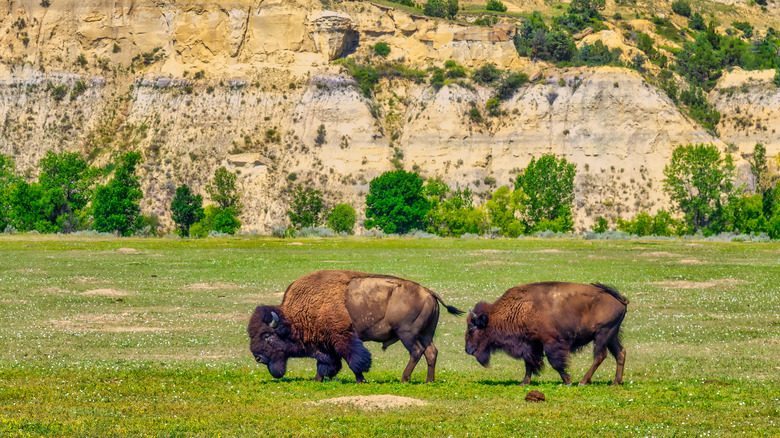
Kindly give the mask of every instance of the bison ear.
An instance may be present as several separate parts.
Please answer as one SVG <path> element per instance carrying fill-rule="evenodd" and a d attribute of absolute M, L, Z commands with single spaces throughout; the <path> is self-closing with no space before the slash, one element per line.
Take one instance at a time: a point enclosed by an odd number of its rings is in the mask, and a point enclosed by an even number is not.
<path fill-rule="evenodd" d="M 486 314 L 481 314 L 476 317 L 477 318 L 472 318 L 472 322 L 477 329 L 483 329 L 487 327 L 488 323 L 488 315 Z"/>

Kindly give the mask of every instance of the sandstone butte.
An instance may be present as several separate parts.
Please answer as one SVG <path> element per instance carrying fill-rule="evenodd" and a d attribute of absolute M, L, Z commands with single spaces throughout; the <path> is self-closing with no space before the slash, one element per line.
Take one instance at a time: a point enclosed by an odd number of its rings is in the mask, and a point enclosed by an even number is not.
<path fill-rule="evenodd" d="M 737 159 L 760 141 L 772 157 L 780 151 L 780 94 L 771 82 L 773 71 L 742 72 L 739 68 L 725 74 L 708 98 L 725 116 L 714 136 L 681 112 L 669 98 L 633 70 L 613 67 L 560 69 L 518 56 L 513 44 L 515 24 L 477 27 L 410 14 L 368 2 L 302 0 L 218 1 L 54 0 L 48 8 L 35 1 L 9 0 L 0 6 L 0 153 L 13 155 L 18 169 L 34 179 L 37 161 L 48 151 L 81 151 L 99 166 L 111 162 L 122 150 L 140 150 L 145 158 L 139 170 L 144 191 L 143 212 L 158 214 L 164 224 L 171 225 L 169 206 L 177 185 L 185 182 L 200 194 L 219 165 L 238 173 L 244 203 L 243 230 L 265 233 L 286 222 L 286 190 L 294 179 L 324 190 L 328 203 L 349 202 L 362 214 L 369 180 L 394 167 L 391 158 L 402 156 L 403 167 L 427 177 L 440 176 L 453 187 L 470 185 L 480 203 L 494 188 L 483 183 L 487 176 L 504 185 L 535 156 L 551 152 L 577 163 L 575 229 L 589 228 L 596 216 L 629 218 L 638 212 L 670 207 L 662 189 L 663 168 L 678 144 L 704 142 L 732 148 Z M 470 120 L 467 113 L 473 104 L 484 114 L 491 88 L 450 84 L 437 91 L 428 84 L 400 78 L 382 79 L 373 98 L 364 97 L 349 74 L 334 59 L 375 57 L 371 46 L 381 41 L 392 47 L 388 60 L 423 70 L 451 59 L 472 69 L 491 61 L 500 68 L 526 72 L 534 80 L 501 105 L 502 114 L 481 125 Z M 600 40 L 610 47 L 621 47 L 628 58 L 635 49 L 614 29 L 578 35 L 578 44 Z M 52 88 L 67 86 L 66 97 L 56 101 Z M 325 126 L 325 143 L 314 143 L 319 126 Z M 69 95 L 79 81 L 87 86 L 80 94 Z M 746 175 L 746 162 L 739 160 L 742 175 Z M 635 19 L 637 29 L 650 22 Z"/>

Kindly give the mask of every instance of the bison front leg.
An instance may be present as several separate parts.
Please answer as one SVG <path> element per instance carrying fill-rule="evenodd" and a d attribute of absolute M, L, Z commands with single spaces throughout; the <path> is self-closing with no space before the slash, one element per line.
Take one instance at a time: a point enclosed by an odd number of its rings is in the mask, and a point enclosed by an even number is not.
<path fill-rule="evenodd" d="M 320 382 L 325 378 L 334 378 L 342 368 L 341 358 L 335 354 L 318 353 L 314 356 L 317 361 L 317 373 L 315 377 L 315 381 Z"/>
<path fill-rule="evenodd" d="M 357 383 L 365 383 L 363 373 L 369 371 L 372 360 L 370 352 L 366 348 L 361 340 L 357 336 L 353 334 L 348 341 L 336 345 L 336 352 L 347 361 L 349 367 L 355 375 Z"/>

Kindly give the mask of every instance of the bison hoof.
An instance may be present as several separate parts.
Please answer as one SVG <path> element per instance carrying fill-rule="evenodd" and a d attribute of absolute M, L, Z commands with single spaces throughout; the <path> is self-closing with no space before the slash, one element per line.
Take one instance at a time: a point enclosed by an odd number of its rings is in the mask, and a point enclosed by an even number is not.
<path fill-rule="evenodd" d="M 619 381 L 614 381 L 609 385 L 612 386 L 618 386 L 623 384 L 623 382 L 622 381 L 618 382 Z"/>

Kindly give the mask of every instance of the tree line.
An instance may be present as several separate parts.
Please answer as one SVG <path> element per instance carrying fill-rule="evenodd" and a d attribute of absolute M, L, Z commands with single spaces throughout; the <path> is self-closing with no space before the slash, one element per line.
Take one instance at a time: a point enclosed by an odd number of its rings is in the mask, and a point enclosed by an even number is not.
<path fill-rule="evenodd" d="M 475 205 L 473 192 L 468 185 L 451 187 L 437 176 L 424 181 L 417 172 L 400 169 L 386 172 L 370 181 L 365 201 L 365 229 L 378 229 L 387 234 L 406 234 L 417 230 L 441 236 L 485 235 L 515 237 L 546 231 L 565 233 L 573 231 L 574 187 L 576 165 L 551 153 L 530 160 L 508 185 L 497 187 L 483 205 Z M 153 215 L 142 215 L 140 205 L 143 195 L 136 169 L 142 157 L 138 152 L 128 152 L 120 156 L 116 164 L 101 168 L 92 166 L 78 153 L 48 151 L 40 161 L 38 182 L 29 182 L 17 172 L 12 157 L 0 155 L 0 229 L 9 232 L 71 233 L 76 231 L 91 230 L 125 236 L 136 234 L 155 234 L 160 221 Z M 671 211 L 641 212 L 631 219 L 617 218 L 613 223 L 602 217 L 597 218 L 591 230 L 598 233 L 613 229 L 636 235 L 679 236 L 700 233 L 706 236 L 726 232 L 769 235 L 773 239 L 780 238 L 780 157 L 769 158 L 763 145 L 757 144 L 748 158 L 752 180 L 750 186 L 735 186 L 736 171 L 732 156 L 722 154 L 715 145 L 689 144 L 677 146 L 664 170 L 663 189 L 672 202 Z M 206 237 L 213 233 L 233 234 L 242 227 L 238 217 L 243 210 L 235 174 L 220 166 L 204 189 L 213 204 L 203 207 L 203 195 L 194 193 L 188 185 L 182 184 L 176 190 L 170 205 L 176 235 Z M 299 184 L 289 188 L 286 214 L 290 224 L 282 235 L 324 225 L 338 233 L 353 234 L 357 219 L 356 208 L 344 202 L 328 209 L 321 190 Z M 484 183 L 496 186 L 494 178 L 486 177 Z"/>
<path fill-rule="evenodd" d="M 136 234 L 156 234 L 159 220 L 155 215 L 142 215 L 140 205 L 143 195 L 136 169 L 142 158 L 138 152 L 128 152 L 120 156 L 115 164 L 100 168 L 91 165 L 78 153 L 48 151 L 39 162 L 38 182 L 29 182 L 16 171 L 14 159 L 0 153 L 0 230 L 6 233 L 14 232 L 69 233 L 88 230 L 125 236 Z M 186 184 L 178 187 L 170 207 L 178 234 L 183 236 L 196 235 L 205 238 L 211 231 L 233 234 L 242 224 L 237 218 L 242 209 L 236 184 L 236 175 L 222 167 L 217 170 L 212 181 L 205 188 L 215 205 L 202 208 L 202 195 L 194 195 Z M 103 185 L 97 183 L 112 174 Z"/>

